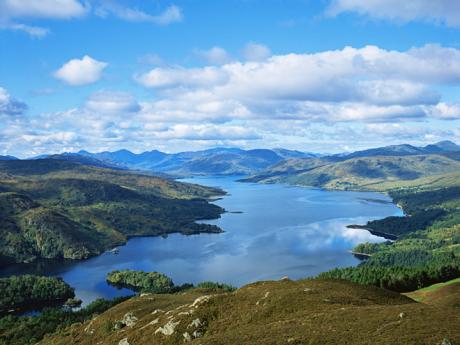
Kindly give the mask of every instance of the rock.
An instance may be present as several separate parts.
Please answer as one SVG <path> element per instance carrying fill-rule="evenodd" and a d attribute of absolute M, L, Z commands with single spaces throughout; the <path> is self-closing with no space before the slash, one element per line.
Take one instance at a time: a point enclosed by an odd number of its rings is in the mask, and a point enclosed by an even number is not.
<path fill-rule="evenodd" d="M 118 344 L 119 345 L 130 345 L 130 343 L 129 343 L 127 338 L 123 338 L 125 339 L 120 340 Z"/>
<path fill-rule="evenodd" d="M 406 317 L 406 314 L 403 312 L 402 311 L 399 315 L 399 318 L 402 319 Z"/>
<path fill-rule="evenodd" d="M 261 301 L 267 299 L 270 294 L 270 292 L 268 291 L 266 291 L 265 295 L 259 300 L 256 302 L 256 305 L 259 305 Z"/>
<path fill-rule="evenodd" d="M 184 334 L 183 332 L 184 342 L 188 342 L 192 341 L 192 339 L 191 335 L 187 332 L 185 332 Z"/>
<path fill-rule="evenodd" d="M 196 299 L 195 300 L 192 304 L 191 307 L 195 307 L 196 308 L 200 305 L 209 301 L 211 296 L 207 295 L 203 296 L 202 296 Z"/>
<path fill-rule="evenodd" d="M 94 320 L 91 320 L 88 325 L 84 328 L 84 331 L 89 334 L 94 334 L 94 329 L 92 329 L 92 325 Z"/>
<path fill-rule="evenodd" d="M 158 313 L 164 313 L 164 311 L 160 309 L 157 309 L 155 310 L 150 314 L 154 315 Z"/>
<path fill-rule="evenodd" d="M 117 321 L 116 321 L 113 327 L 114 330 L 119 330 L 125 327 L 126 326 L 125 323 L 120 320 L 119 320 Z"/>
<path fill-rule="evenodd" d="M 306 288 L 302 291 L 306 292 L 310 292 L 313 290 L 310 288 Z"/>
<path fill-rule="evenodd" d="M 198 338 L 202 336 L 203 334 L 202 332 L 195 330 L 197 331 L 194 331 L 192 335 L 193 335 L 193 338 Z"/>
<path fill-rule="evenodd" d="M 446 338 L 444 338 L 441 343 L 441 345 L 452 345 L 452 343 Z"/>
<path fill-rule="evenodd" d="M 284 276 L 279 280 L 283 281 L 287 281 L 290 280 L 288 276 Z"/>
<path fill-rule="evenodd" d="M 174 334 L 175 330 L 175 329 L 180 322 L 181 321 L 177 321 L 171 320 L 169 322 L 162 327 L 159 327 L 155 332 L 155 334 L 161 333 L 167 336 Z"/>
<path fill-rule="evenodd" d="M 130 313 L 126 313 L 121 321 L 122 322 L 128 327 L 132 327 L 137 323 L 138 319 L 138 318 L 133 315 L 133 314 L 129 312 Z"/>
<path fill-rule="evenodd" d="M 197 328 L 203 325 L 203 324 L 198 317 L 197 319 L 195 319 L 189 324 L 187 328 Z"/>

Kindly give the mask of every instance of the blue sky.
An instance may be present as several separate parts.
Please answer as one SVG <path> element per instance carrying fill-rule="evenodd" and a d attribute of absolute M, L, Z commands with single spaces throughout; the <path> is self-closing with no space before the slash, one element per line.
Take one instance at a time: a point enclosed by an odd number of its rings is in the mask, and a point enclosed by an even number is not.
<path fill-rule="evenodd" d="M 283 147 L 308 151 L 335 152 L 406 142 L 419 145 L 446 139 L 460 142 L 460 4 L 447 0 L 414 0 L 407 4 L 394 0 L 323 0 L 223 0 L 133 1 L 111 0 L 0 0 L 0 154 L 11 154 L 23 157 L 49 152 L 77 151 L 81 149 L 95 151 L 127 148 L 137 152 L 155 149 L 179 151 L 217 146 L 262 147 Z"/>

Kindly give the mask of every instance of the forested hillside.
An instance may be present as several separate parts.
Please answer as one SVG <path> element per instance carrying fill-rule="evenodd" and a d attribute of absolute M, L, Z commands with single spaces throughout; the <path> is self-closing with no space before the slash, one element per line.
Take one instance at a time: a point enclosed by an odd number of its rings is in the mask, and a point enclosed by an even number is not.
<path fill-rule="evenodd" d="M 67 161 L 43 159 L 27 161 L 13 160 L 0 162 L 0 254 L 1 263 L 22 262 L 40 258 L 54 258 L 83 259 L 123 243 L 131 236 L 160 235 L 175 232 L 190 234 L 202 232 L 221 232 L 218 227 L 195 223 L 198 219 L 207 219 L 219 217 L 222 209 L 207 202 L 206 199 L 222 194 L 221 190 L 177 182 L 156 177 L 117 170 L 100 168 Z"/>
<path fill-rule="evenodd" d="M 368 259 L 356 267 L 337 269 L 321 274 L 325 278 L 341 278 L 364 284 L 369 284 L 403 292 L 415 290 L 436 283 L 460 277 L 460 177 L 456 185 L 438 188 L 428 185 L 416 187 L 402 187 L 389 191 L 390 196 L 404 209 L 406 217 L 390 217 L 379 220 L 371 221 L 361 227 L 376 233 L 384 233 L 394 235 L 397 241 L 377 244 L 364 243 L 357 246 L 353 252 L 368 255 Z"/>

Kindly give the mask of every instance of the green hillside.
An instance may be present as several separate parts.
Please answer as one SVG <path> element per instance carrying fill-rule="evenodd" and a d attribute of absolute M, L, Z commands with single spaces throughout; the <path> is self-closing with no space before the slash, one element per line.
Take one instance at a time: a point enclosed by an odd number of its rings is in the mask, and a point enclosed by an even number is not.
<path fill-rule="evenodd" d="M 388 184 L 395 183 L 399 184 L 420 179 L 425 177 L 460 172 L 460 161 L 442 155 L 432 154 L 430 155 L 395 156 L 382 156 L 353 158 L 342 161 L 331 161 L 331 158 L 298 159 L 286 161 L 246 180 L 251 181 L 269 183 L 284 183 L 333 189 L 352 190 L 383 190 L 389 188 Z"/>
<path fill-rule="evenodd" d="M 329 272 L 322 273 L 320 277 L 346 279 L 357 283 L 374 285 L 397 291 L 406 292 L 426 287 L 432 284 L 451 280 L 460 276 L 460 179 L 455 180 L 447 179 L 451 184 L 444 187 L 437 187 L 427 184 L 416 187 L 401 187 L 390 190 L 389 194 L 395 202 L 399 204 L 405 212 L 406 217 L 388 217 L 384 219 L 371 221 L 361 226 L 353 225 L 349 227 L 368 229 L 372 233 L 379 234 L 383 233 L 392 235 L 396 237 L 397 241 L 375 244 L 367 243 L 358 245 L 354 250 L 355 253 L 365 254 L 369 258 L 356 267 L 335 269 Z"/>
<path fill-rule="evenodd" d="M 117 170 L 99 168 L 66 161 L 52 160 L 34 160 L 30 161 L 0 161 L 0 259 L 2 264 L 28 261 L 37 258 L 56 258 L 83 259 L 123 243 L 131 236 L 158 235 L 176 232 L 187 234 L 202 232 L 221 232 L 218 227 L 194 223 L 200 219 L 218 218 L 223 209 L 209 203 L 205 200 L 223 193 L 221 190 L 167 180 L 156 177 Z"/>

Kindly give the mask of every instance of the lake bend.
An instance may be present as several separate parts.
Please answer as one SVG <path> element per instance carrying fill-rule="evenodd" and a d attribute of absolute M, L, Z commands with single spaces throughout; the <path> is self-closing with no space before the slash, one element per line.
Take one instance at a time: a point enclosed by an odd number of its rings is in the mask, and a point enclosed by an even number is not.
<path fill-rule="evenodd" d="M 187 179 L 182 181 L 223 188 L 228 194 L 214 203 L 227 210 L 220 219 L 205 222 L 221 227 L 225 232 L 220 234 L 204 234 L 189 236 L 174 234 L 164 237 L 143 237 L 130 239 L 126 245 L 119 247 L 118 254 L 108 252 L 84 261 L 71 262 L 41 261 L 36 263 L 10 266 L 0 271 L 0 276 L 29 273 L 61 277 L 74 288 L 78 298 L 82 299 L 85 305 L 97 298 L 109 298 L 131 294 L 130 290 L 118 289 L 107 284 L 105 275 L 112 270 L 129 269 L 161 272 L 171 277 L 175 284 L 216 281 L 239 286 L 255 281 L 277 279 L 287 275 L 291 280 L 314 276 L 321 272 L 335 268 L 357 265 L 360 261 L 349 252 L 353 247 L 362 242 L 379 242 L 385 239 L 372 235 L 366 230 L 346 228 L 350 224 L 363 224 L 369 220 L 393 216 L 402 216 L 403 212 L 386 195 L 366 192 L 333 191 L 277 184 L 258 184 L 237 182 L 238 176 L 224 177 L 203 177 Z"/>

